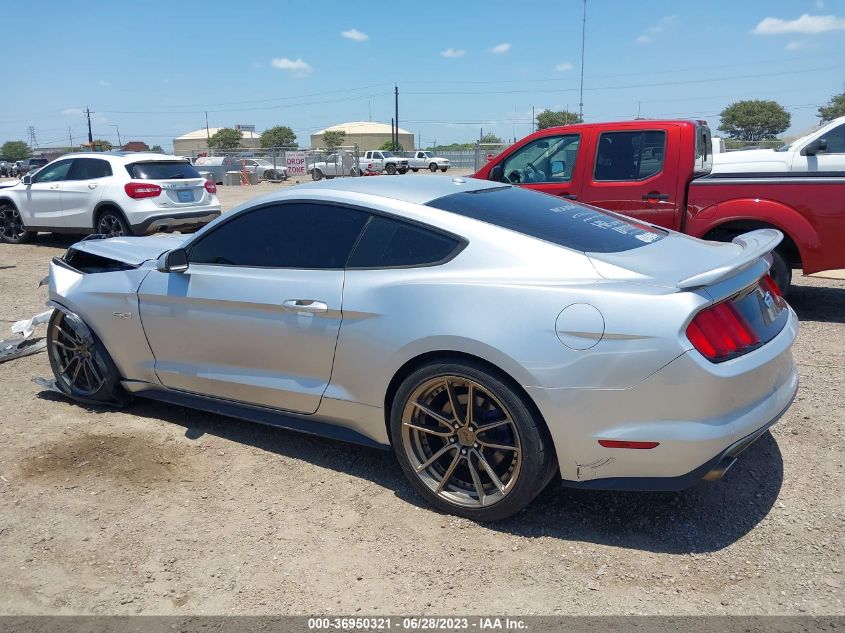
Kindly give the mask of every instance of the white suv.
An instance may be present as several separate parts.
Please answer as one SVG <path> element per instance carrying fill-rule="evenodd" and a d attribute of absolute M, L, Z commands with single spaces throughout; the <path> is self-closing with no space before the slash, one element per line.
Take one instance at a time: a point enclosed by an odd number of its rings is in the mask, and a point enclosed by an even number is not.
<path fill-rule="evenodd" d="M 9 243 L 23 243 L 40 231 L 62 233 L 99 233 L 111 236 L 147 234 L 163 230 L 198 228 L 219 216 L 222 210 L 216 195 L 216 185 L 203 179 L 190 163 L 177 157 L 151 153 L 110 152 L 69 154 L 49 163 L 34 174 L 24 176 L 20 182 L 0 183 L 0 240 Z"/>

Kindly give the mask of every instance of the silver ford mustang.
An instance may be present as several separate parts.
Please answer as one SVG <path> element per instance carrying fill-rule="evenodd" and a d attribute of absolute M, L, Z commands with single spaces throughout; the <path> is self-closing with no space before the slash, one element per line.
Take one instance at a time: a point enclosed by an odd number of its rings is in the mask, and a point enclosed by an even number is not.
<path fill-rule="evenodd" d="M 75 399 L 123 404 L 133 395 L 364 444 L 393 448 L 403 471 L 423 497 L 441 510 L 478 520 L 499 520 L 524 508 L 556 475 L 569 487 L 671 491 L 721 476 L 742 450 L 767 431 L 791 403 L 798 387 L 791 351 L 799 323 L 768 275 L 768 254 L 782 238 L 776 230 L 759 230 L 737 237 L 732 244 L 706 242 L 545 194 L 469 179 L 431 178 L 413 181 L 388 177 L 339 180 L 303 185 L 251 201 L 190 236 L 103 239 L 95 235 L 74 245 L 50 265 L 50 298 L 55 310 L 48 331 L 48 354 L 59 388 Z"/>

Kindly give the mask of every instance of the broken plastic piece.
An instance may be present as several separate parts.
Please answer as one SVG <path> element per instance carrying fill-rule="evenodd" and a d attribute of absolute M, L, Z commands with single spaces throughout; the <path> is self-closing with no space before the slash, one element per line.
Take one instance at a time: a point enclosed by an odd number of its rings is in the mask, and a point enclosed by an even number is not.
<path fill-rule="evenodd" d="M 53 309 L 51 309 L 35 315 L 29 319 L 18 321 L 11 326 L 11 332 L 22 334 L 25 339 L 31 336 L 34 331 L 36 325 L 47 322 L 52 315 Z"/>

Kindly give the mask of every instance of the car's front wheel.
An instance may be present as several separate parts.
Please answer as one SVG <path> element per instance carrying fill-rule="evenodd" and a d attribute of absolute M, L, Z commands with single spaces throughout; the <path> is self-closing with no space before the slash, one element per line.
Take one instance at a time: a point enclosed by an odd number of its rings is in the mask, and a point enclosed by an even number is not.
<path fill-rule="evenodd" d="M 120 212 L 112 209 L 108 209 L 99 215 L 95 232 L 112 237 L 117 237 L 130 235 L 128 225 Z"/>
<path fill-rule="evenodd" d="M 392 406 L 390 423 L 393 447 L 403 471 L 420 494 L 433 505 L 446 512 L 481 521 L 499 520 L 515 514 L 528 505 L 545 486 L 555 471 L 552 445 L 542 421 L 538 420 L 524 400 L 502 376 L 480 365 L 448 362 L 423 366 L 406 378 L 398 389 Z"/>
<path fill-rule="evenodd" d="M 388 173 L 386 174 L 392 175 L 396 174 L 397 170 L 396 166 L 393 164 L 387 164 L 384 170 Z"/>
<path fill-rule="evenodd" d="M 313 169 L 312 172 L 312 180 L 317 181 L 321 180 L 323 177 L 323 173 L 318 169 Z"/>
<path fill-rule="evenodd" d="M 0 241 L 13 244 L 25 243 L 31 239 L 36 234 L 23 228 L 22 218 L 18 209 L 9 203 L 0 203 Z"/>
<path fill-rule="evenodd" d="M 429 166 L 429 168 L 432 173 L 436 172 L 438 168 L 437 164 L 432 162 Z"/>

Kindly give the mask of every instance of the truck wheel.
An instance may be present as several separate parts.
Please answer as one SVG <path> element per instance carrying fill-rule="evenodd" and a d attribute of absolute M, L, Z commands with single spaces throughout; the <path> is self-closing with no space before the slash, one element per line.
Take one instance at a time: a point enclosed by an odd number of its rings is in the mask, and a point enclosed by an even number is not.
<path fill-rule="evenodd" d="M 441 170 L 441 172 L 445 173 L 446 172 L 448 168 L 446 167 L 442 167 Z"/>
<path fill-rule="evenodd" d="M 9 203 L 0 203 L 0 241 L 13 244 L 26 243 L 36 234 L 24 229 L 20 213 L 14 206 Z"/>
<path fill-rule="evenodd" d="M 312 180 L 317 181 L 322 180 L 323 176 L 322 172 L 318 169 L 313 169 L 312 172 Z"/>
<path fill-rule="evenodd" d="M 437 171 L 438 167 L 436 163 L 431 163 L 429 166 L 430 171 L 433 173 Z"/>
<path fill-rule="evenodd" d="M 420 170 L 417 168 L 411 168 L 411 170 L 415 173 L 416 173 Z"/>
<path fill-rule="evenodd" d="M 385 170 L 388 174 L 392 175 L 396 174 L 397 170 L 395 165 L 393 164 L 390 164 L 386 165 Z"/>
<path fill-rule="evenodd" d="M 785 255 L 779 248 L 772 252 L 772 265 L 770 271 L 771 276 L 778 288 L 784 296 L 788 295 L 790 289 L 792 274 L 792 267 Z"/>

